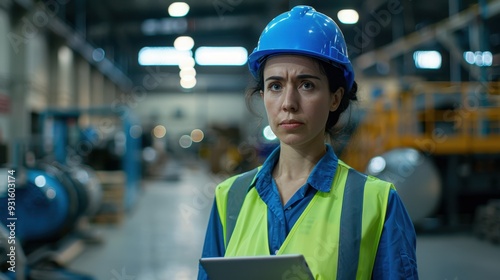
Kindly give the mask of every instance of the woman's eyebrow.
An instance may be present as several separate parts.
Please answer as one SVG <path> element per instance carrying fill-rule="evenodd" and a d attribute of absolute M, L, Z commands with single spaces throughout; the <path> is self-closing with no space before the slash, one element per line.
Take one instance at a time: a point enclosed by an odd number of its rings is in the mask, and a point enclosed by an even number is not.
<path fill-rule="evenodd" d="M 315 79 L 320 80 L 320 77 L 314 75 L 308 74 L 301 74 L 297 76 L 297 78 L 302 79 Z"/>
<path fill-rule="evenodd" d="M 314 75 L 308 74 L 301 74 L 296 76 L 298 77 L 296 78 L 301 79 L 315 79 L 320 80 L 320 77 Z M 272 80 L 284 80 L 284 78 L 280 76 L 271 76 L 267 78 L 266 77 L 265 81 Z"/>
<path fill-rule="evenodd" d="M 265 81 L 272 80 L 284 80 L 284 78 L 280 76 L 271 76 L 267 78 L 266 77 Z"/>

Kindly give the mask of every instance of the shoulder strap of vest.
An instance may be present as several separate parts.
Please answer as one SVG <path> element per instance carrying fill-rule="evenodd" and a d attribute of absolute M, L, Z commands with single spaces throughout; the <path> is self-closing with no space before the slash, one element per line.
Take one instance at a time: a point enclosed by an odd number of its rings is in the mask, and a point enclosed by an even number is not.
<path fill-rule="evenodd" d="M 244 173 L 235 179 L 228 192 L 227 200 L 226 219 L 226 242 L 228 243 L 233 231 L 240 211 L 244 200 L 248 191 L 250 185 L 253 179 L 258 172 L 258 168 L 256 168 L 251 170 Z"/>
<path fill-rule="evenodd" d="M 345 186 L 340 223 L 339 250 L 337 279 L 356 279 L 356 275 L 358 266 L 359 258 L 361 235 L 364 190 L 367 176 L 351 168 L 349 168 Z"/>

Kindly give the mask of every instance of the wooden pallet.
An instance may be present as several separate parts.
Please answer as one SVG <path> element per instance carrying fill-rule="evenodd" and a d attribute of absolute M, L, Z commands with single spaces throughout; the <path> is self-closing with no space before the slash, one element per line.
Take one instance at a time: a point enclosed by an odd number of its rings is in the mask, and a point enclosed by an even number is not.
<path fill-rule="evenodd" d="M 99 214 L 95 216 L 94 217 L 92 220 L 93 223 L 100 224 L 119 224 L 123 222 L 124 218 L 124 217 L 123 213 L 117 213 L 113 214 Z"/>
<path fill-rule="evenodd" d="M 124 202 L 125 198 L 126 178 L 126 174 L 122 171 L 96 171 L 97 176 L 101 183 L 102 189 L 102 200 L 100 208 L 97 213 L 92 219 L 92 222 L 102 224 L 114 224 L 121 223 L 124 218 L 125 207 Z"/>

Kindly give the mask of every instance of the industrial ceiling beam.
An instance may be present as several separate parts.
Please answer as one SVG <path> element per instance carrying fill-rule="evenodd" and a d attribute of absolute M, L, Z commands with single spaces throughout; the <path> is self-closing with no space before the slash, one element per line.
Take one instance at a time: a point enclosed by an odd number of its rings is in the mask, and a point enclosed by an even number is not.
<path fill-rule="evenodd" d="M 398 39 L 391 43 L 385 46 L 372 51 L 367 52 L 358 56 L 353 62 L 354 66 L 359 70 L 365 70 L 379 62 L 383 62 L 387 63 L 391 60 L 412 50 L 416 47 L 437 38 L 438 34 L 446 33 L 450 33 L 468 26 L 470 22 L 479 16 L 482 16 L 487 19 L 499 13 L 500 13 L 500 1 L 498 0 L 487 4 L 486 9 L 481 9 L 477 4 L 459 13 L 433 25 L 427 27 Z"/>
<path fill-rule="evenodd" d="M 29 0 L 17 0 L 17 3 L 27 9 L 26 13 L 22 16 L 22 23 L 31 25 L 24 27 L 31 30 L 46 29 L 50 30 L 54 34 L 66 40 L 69 47 L 79 54 L 92 65 L 94 65 L 100 72 L 125 91 L 132 87 L 132 81 L 124 74 L 122 70 L 115 65 L 114 62 L 105 57 L 97 61 L 93 57 L 96 48 L 89 43 L 82 34 L 78 33 L 56 15 L 59 8 L 57 1 L 52 8 L 46 7 L 43 3 L 29 4 Z M 18 34 L 10 35 L 13 36 L 21 37 L 25 40 L 31 39 L 26 34 L 26 38 Z M 25 43 L 23 40 L 21 43 Z"/>
<path fill-rule="evenodd" d="M 222 21 L 219 17 L 174 18 L 169 18 L 149 19 L 152 31 L 154 31 L 154 34 L 145 34 L 141 27 L 146 21 L 132 21 L 114 22 L 113 26 L 106 22 L 101 22 L 88 27 L 88 35 L 95 39 L 109 36 L 111 34 L 119 32 L 132 36 L 165 35 L 177 35 L 195 32 L 224 32 L 233 30 L 250 29 L 261 30 L 265 24 L 260 15 L 254 15 L 244 15 L 236 16 L 226 15 Z"/>
<path fill-rule="evenodd" d="M 479 69 L 468 64 L 464 61 L 463 56 L 464 51 L 459 47 L 459 44 L 456 39 L 452 34 L 443 33 L 439 33 L 437 36 L 437 40 L 450 52 L 450 56 L 454 59 L 459 62 L 461 66 L 465 69 L 469 69 L 470 75 L 476 80 L 480 80 L 480 73 Z"/>

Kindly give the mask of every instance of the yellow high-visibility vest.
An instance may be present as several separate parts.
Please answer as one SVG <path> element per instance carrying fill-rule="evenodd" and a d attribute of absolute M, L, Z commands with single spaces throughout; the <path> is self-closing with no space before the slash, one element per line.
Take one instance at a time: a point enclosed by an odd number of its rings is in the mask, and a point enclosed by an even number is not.
<path fill-rule="evenodd" d="M 337 169 L 330 192 L 317 192 L 289 232 L 284 242 L 276 254 L 303 254 L 312 272 L 316 279 L 370 279 L 374 264 L 378 246 L 384 223 L 390 189 L 395 189 L 392 184 L 373 177 L 361 174 L 339 160 Z M 229 238 L 224 235 L 226 250 L 225 256 L 247 256 L 270 255 L 268 237 L 267 206 L 260 197 L 255 188 L 250 188 L 244 200 L 232 234 Z M 221 183 L 216 189 L 216 202 L 224 233 L 226 233 L 227 197 L 229 189 L 238 176 L 234 176 Z"/>

